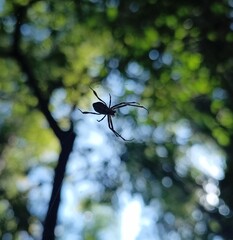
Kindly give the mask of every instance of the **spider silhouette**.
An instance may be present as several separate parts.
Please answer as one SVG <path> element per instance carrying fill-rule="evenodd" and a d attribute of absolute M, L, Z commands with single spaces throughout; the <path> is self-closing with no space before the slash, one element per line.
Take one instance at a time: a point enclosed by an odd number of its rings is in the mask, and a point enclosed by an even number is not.
<path fill-rule="evenodd" d="M 93 103 L 93 107 L 95 111 L 96 112 L 93 112 L 83 111 L 79 109 L 83 114 L 89 114 L 100 115 L 104 115 L 100 120 L 96 120 L 99 122 L 102 121 L 107 115 L 108 125 L 109 129 L 115 134 L 115 136 L 119 137 L 123 140 L 126 141 L 130 141 L 134 139 L 127 140 L 123 137 L 117 132 L 115 130 L 113 126 L 112 119 L 113 116 L 115 116 L 116 110 L 117 109 L 127 106 L 130 106 L 142 108 L 148 111 L 145 107 L 136 102 L 122 102 L 117 104 L 113 106 L 111 106 L 111 96 L 109 93 L 109 105 L 108 105 L 97 95 L 96 91 L 91 88 L 94 94 L 100 101 L 98 102 Z"/>

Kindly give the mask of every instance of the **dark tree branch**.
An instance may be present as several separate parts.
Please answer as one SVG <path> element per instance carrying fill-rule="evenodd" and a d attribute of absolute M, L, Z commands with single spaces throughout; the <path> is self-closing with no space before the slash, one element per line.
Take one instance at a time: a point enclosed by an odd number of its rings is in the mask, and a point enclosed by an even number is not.
<path fill-rule="evenodd" d="M 24 20 L 26 12 L 26 8 L 21 6 L 18 10 L 18 14 L 15 16 L 19 16 L 18 17 L 14 34 L 14 38 L 12 55 L 17 61 L 22 71 L 27 77 L 27 83 L 29 87 L 32 91 L 38 100 L 39 107 L 42 113 L 43 113 L 49 124 L 54 133 L 60 141 L 61 142 L 62 135 L 62 131 L 59 127 L 56 121 L 49 110 L 48 104 L 48 100 L 44 98 L 38 86 L 36 78 L 33 72 L 31 67 L 28 62 L 26 58 L 21 52 L 20 47 L 20 43 L 21 37 L 20 28 Z"/>
<path fill-rule="evenodd" d="M 19 52 L 15 52 L 15 58 L 18 62 L 18 63 L 21 68 L 22 72 L 23 72 L 26 74 L 27 78 L 27 83 L 30 88 L 36 97 L 38 101 L 39 107 L 41 111 L 47 120 L 52 130 L 59 140 L 61 142 L 63 132 L 58 125 L 56 121 L 53 117 L 49 109 L 48 105 L 48 101 L 45 99 L 44 99 L 36 82 L 37 82 L 35 77 L 25 57 Z"/>
<path fill-rule="evenodd" d="M 16 60 L 22 71 L 26 75 L 27 79 L 27 84 L 37 99 L 38 101 L 38 107 L 45 117 L 54 133 L 60 142 L 61 150 L 56 168 L 55 169 L 55 173 L 52 192 L 47 212 L 44 223 L 44 227 L 42 239 L 45 240 L 54 240 L 55 237 L 54 232 L 57 220 L 57 215 L 61 197 L 61 191 L 62 183 L 64 178 L 66 167 L 70 154 L 72 151 L 76 135 L 73 128 L 73 123 L 70 119 L 70 128 L 68 131 L 64 131 L 61 129 L 49 110 L 49 98 L 45 98 L 42 93 L 39 87 L 37 78 L 34 74 L 32 67 L 29 63 L 27 58 L 20 48 L 21 38 L 21 34 L 20 29 L 22 24 L 26 18 L 26 14 L 28 6 L 21 6 L 16 9 L 17 23 L 15 28 L 13 42 L 13 46 L 12 51 L 6 53 L 7 58 L 10 56 Z"/>

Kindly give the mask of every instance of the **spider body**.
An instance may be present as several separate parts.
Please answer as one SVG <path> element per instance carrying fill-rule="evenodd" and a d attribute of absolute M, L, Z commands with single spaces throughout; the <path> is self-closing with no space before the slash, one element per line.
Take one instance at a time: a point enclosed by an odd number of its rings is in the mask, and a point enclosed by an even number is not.
<path fill-rule="evenodd" d="M 95 111 L 96 112 L 91 112 L 83 111 L 79 109 L 83 114 L 89 114 L 100 115 L 104 115 L 100 120 L 96 120 L 99 122 L 102 121 L 107 115 L 108 125 L 109 129 L 115 134 L 115 136 L 119 137 L 123 140 L 125 141 L 129 141 L 131 140 L 127 140 L 123 137 L 117 132 L 115 130 L 113 126 L 112 119 L 113 116 L 115 116 L 116 110 L 117 109 L 127 106 L 130 106 L 142 108 L 148 111 L 145 107 L 136 102 L 122 102 L 118 104 L 111 106 L 111 96 L 109 93 L 109 103 L 108 105 L 100 98 L 99 97 L 95 91 L 91 88 L 91 89 L 96 97 L 98 98 L 99 102 L 97 102 L 93 103 L 93 107 Z"/>
<path fill-rule="evenodd" d="M 93 107 L 96 112 L 100 114 L 114 116 L 116 112 L 117 111 L 113 110 L 107 106 L 108 105 L 101 103 L 103 102 L 95 102 L 94 104 L 93 102 Z"/>

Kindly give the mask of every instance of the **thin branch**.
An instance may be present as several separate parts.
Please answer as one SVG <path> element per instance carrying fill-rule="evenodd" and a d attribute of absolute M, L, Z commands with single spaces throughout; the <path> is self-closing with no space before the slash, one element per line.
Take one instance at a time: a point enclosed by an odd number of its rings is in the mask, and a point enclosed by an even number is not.
<path fill-rule="evenodd" d="M 17 15 L 16 13 L 17 18 L 16 29 L 15 27 L 14 38 L 12 56 L 16 59 L 22 71 L 27 77 L 27 83 L 29 87 L 32 91 L 36 97 L 38 101 L 39 107 L 41 111 L 44 115 L 48 122 L 55 135 L 57 136 L 61 143 L 61 140 L 63 132 L 58 125 L 56 121 L 49 110 L 48 105 L 48 100 L 44 98 L 37 84 L 37 81 L 28 60 L 26 58 L 22 53 L 20 49 L 20 45 L 21 35 L 20 28 L 24 20 L 26 13 L 27 8 L 25 7 L 19 7 L 17 10 Z"/>

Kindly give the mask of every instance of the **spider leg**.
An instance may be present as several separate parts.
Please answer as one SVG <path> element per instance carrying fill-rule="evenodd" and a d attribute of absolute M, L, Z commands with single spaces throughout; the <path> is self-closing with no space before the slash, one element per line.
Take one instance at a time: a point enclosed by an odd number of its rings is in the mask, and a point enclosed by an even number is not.
<path fill-rule="evenodd" d="M 125 139 L 118 133 L 114 130 L 112 120 L 110 116 L 108 114 L 108 124 L 111 131 L 118 137 L 121 137 L 125 142 Z"/>
<path fill-rule="evenodd" d="M 136 102 L 123 102 L 118 104 L 117 104 L 112 107 L 111 109 L 113 110 L 121 108 L 126 106 L 130 106 L 142 108 L 146 110 L 148 113 L 148 109 L 147 109 L 143 106 Z"/>
<path fill-rule="evenodd" d="M 104 115 L 100 120 L 96 120 L 99 122 L 103 120 L 107 115 Z"/>
<path fill-rule="evenodd" d="M 110 97 L 109 102 L 109 109 L 111 106 L 111 95 L 109 93 L 109 99 Z"/>
<path fill-rule="evenodd" d="M 93 112 L 83 111 L 80 109 L 78 109 L 81 113 L 86 114 L 91 114 L 98 115 L 102 115 L 99 113 Z"/>
<path fill-rule="evenodd" d="M 117 104 L 111 107 L 115 107 L 114 108 L 124 104 L 130 105 L 129 104 L 141 105 L 137 102 L 122 102 L 118 104 Z"/>
<path fill-rule="evenodd" d="M 90 88 L 93 92 L 96 97 L 103 103 L 106 105 L 107 105 L 101 98 L 100 99 L 95 90 L 90 87 Z"/>
<path fill-rule="evenodd" d="M 118 133 L 115 131 L 113 125 L 112 120 L 110 115 L 107 115 L 108 119 L 108 125 L 110 129 L 115 135 L 115 136 L 119 137 L 125 141 L 132 141 L 133 139 L 128 140 L 124 138 Z"/>

